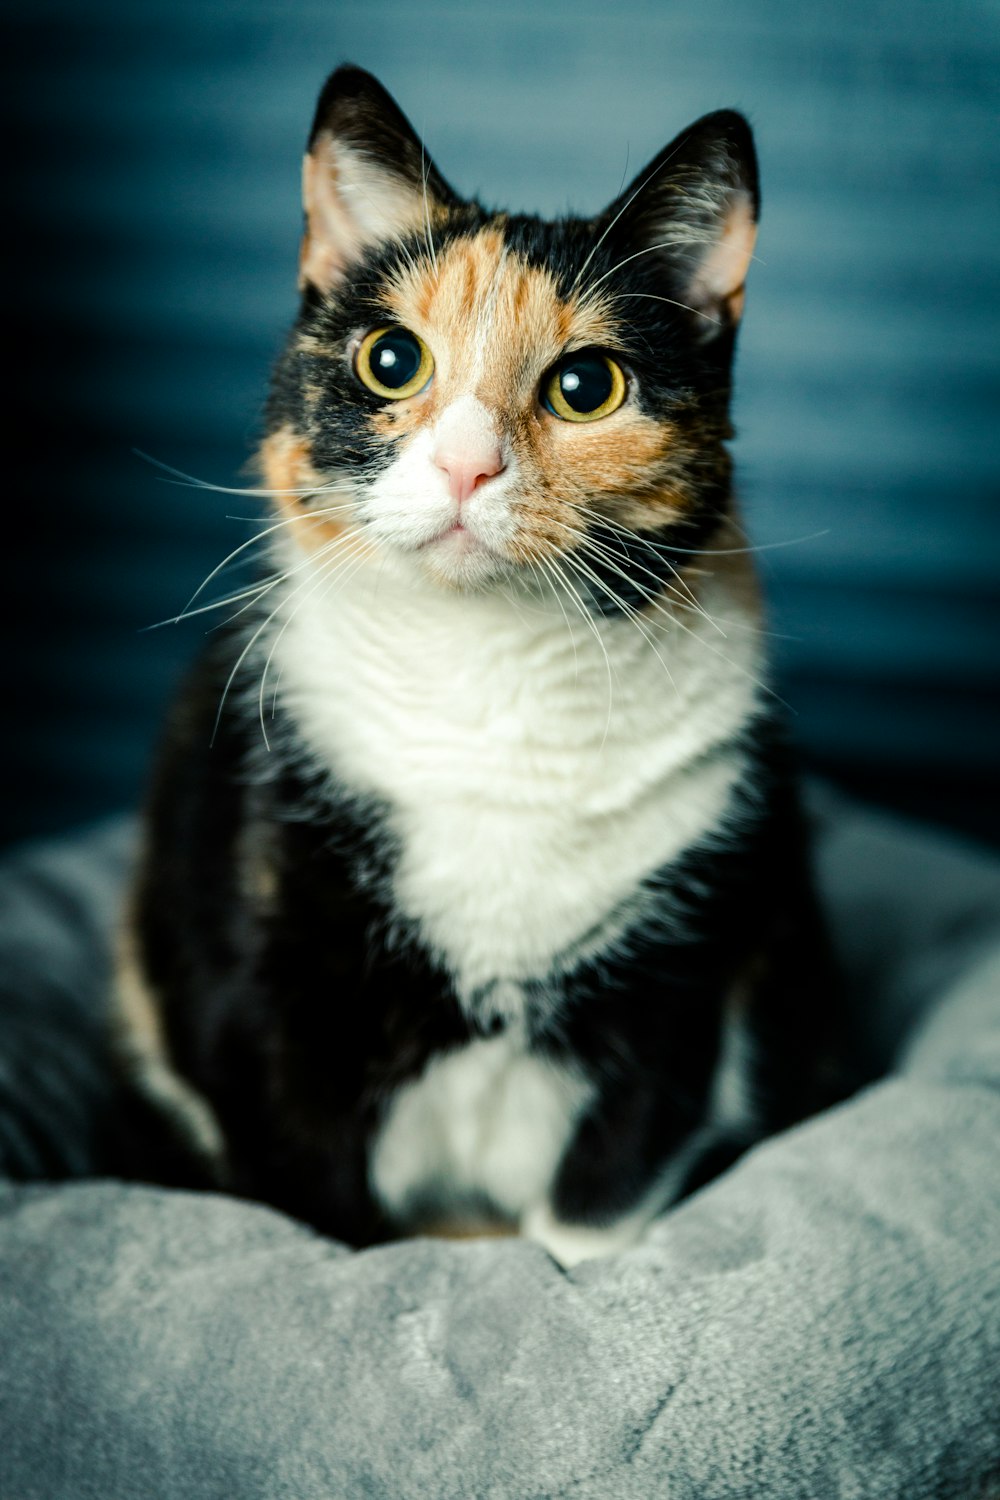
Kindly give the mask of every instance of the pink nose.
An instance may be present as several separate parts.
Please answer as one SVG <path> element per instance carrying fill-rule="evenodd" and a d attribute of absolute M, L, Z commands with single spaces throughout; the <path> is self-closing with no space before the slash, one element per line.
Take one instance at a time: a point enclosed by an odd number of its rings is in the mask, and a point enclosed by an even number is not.
<path fill-rule="evenodd" d="M 450 494 L 461 506 L 482 482 L 502 472 L 504 467 L 499 445 L 495 443 L 472 450 L 457 450 L 442 446 L 434 453 L 433 463 L 448 475 Z"/>

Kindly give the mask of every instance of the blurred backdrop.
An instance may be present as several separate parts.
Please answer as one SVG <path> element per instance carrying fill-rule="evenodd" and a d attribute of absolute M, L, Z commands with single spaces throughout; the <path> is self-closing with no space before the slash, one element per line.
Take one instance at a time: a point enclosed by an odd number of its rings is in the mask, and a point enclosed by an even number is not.
<path fill-rule="evenodd" d="M 300 152 L 322 78 L 345 58 L 374 70 L 397 96 L 454 186 L 495 204 L 550 213 L 598 210 L 675 132 L 704 111 L 733 104 L 748 112 L 757 134 L 763 170 L 764 216 L 738 359 L 735 449 L 748 524 L 765 572 L 784 694 L 805 761 L 868 796 L 1000 842 L 998 648 L 1000 305 L 1000 8 L 995 0 L 616 0 L 428 0 L 403 2 L 31 0 L 4 21 L 8 271 L 3 283 L 12 342 L 6 409 L 14 472 L 6 500 L 3 840 L 65 827 L 137 801 L 163 705 L 207 625 L 143 629 L 179 611 L 203 576 L 248 533 L 249 501 L 166 484 L 132 449 L 216 483 L 235 484 L 256 437 L 269 366 L 294 311 Z"/>

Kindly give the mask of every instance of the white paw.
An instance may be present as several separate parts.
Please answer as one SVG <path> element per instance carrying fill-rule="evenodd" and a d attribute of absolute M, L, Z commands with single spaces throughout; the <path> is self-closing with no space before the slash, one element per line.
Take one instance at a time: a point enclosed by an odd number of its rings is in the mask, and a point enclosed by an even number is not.
<path fill-rule="evenodd" d="M 564 1267 L 569 1268 L 583 1261 L 611 1256 L 635 1244 L 641 1237 L 649 1222 L 646 1216 L 630 1215 L 606 1227 L 592 1227 L 565 1223 L 556 1219 L 547 1203 L 534 1205 L 523 1217 L 520 1228 L 522 1235 L 539 1243 Z"/>

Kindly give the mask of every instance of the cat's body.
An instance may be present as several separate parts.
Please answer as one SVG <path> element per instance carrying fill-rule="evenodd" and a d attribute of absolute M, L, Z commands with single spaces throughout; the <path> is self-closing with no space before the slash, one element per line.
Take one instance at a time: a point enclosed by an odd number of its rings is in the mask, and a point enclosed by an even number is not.
<path fill-rule="evenodd" d="M 131 1050 L 148 1086 L 182 1115 L 227 1186 L 266 1199 L 356 1244 L 429 1228 L 507 1224 L 535 1236 L 566 1262 L 630 1242 L 659 1210 L 761 1137 L 831 1097 L 834 1015 L 794 795 L 768 693 L 752 571 L 733 514 L 726 449 L 729 370 L 758 198 L 747 126 L 728 113 L 700 122 L 597 222 L 514 220 L 456 201 L 389 100 L 368 76 L 344 69 L 326 86 L 307 158 L 302 313 L 275 379 L 262 464 L 280 515 L 273 539 L 277 584 L 255 601 L 250 625 L 221 635 L 179 705 L 158 776 L 123 985 Z"/>

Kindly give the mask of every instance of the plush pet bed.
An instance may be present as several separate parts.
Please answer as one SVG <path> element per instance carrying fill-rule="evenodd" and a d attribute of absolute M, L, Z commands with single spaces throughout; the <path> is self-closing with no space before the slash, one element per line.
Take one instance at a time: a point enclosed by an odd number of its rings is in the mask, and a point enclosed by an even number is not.
<path fill-rule="evenodd" d="M 1000 1489 L 1000 861 L 821 797 L 819 862 L 849 980 L 871 1086 L 845 1106 L 755 1150 L 725 1177 L 659 1222 L 642 1247 L 563 1273 L 540 1248 L 521 1241 L 408 1242 L 355 1255 L 267 1209 L 232 1199 L 124 1184 L 132 1107 L 110 1087 L 100 1016 L 109 934 L 133 834 L 124 824 L 10 857 L 0 875 L 0 1233 L 0 1494 L 7 1500 L 237 1500 L 477 1497 L 708 1500 L 986 1500 Z"/>

